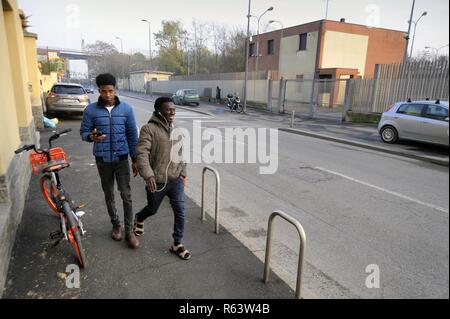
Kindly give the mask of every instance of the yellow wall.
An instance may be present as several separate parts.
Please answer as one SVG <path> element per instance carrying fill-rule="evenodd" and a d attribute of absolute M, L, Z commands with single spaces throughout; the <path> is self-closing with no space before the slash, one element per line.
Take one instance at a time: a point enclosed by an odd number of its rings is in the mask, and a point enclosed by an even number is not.
<path fill-rule="evenodd" d="M 14 11 L 4 11 L 5 24 L 8 44 L 8 48 L 10 63 L 12 70 L 12 82 L 14 89 L 14 93 L 16 100 L 16 108 L 19 127 L 28 128 L 32 120 L 32 114 L 31 103 L 28 88 L 28 83 L 27 64 L 25 50 L 24 37 L 21 22 L 17 8 L 17 1 L 9 0 L 10 3 L 13 7 Z"/>
<path fill-rule="evenodd" d="M 33 36 L 26 35 L 24 39 L 25 39 L 26 56 L 28 69 L 28 77 L 31 88 L 31 102 L 32 106 L 41 106 L 41 93 L 39 71 L 37 61 L 37 57 L 36 38 Z"/>
<path fill-rule="evenodd" d="M 130 87 L 131 91 L 139 92 L 144 93 L 146 92 L 146 82 L 150 81 L 151 79 L 156 78 L 158 82 L 159 81 L 168 81 L 170 77 L 173 74 L 169 73 L 169 74 L 162 73 L 137 72 L 139 73 L 134 73 L 130 74 Z M 119 80 L 120 84 L 122 83 Z M 128 89 L 127 87 L 124 88 Z"/>
<path fill-rule="evenodd" d="M 48 59 L 51 61 L 57 60 L 59 59 L 58 54 L 57 52 L 53 52 L 49 51 L 48 54 Z"/>
<path fill-rule="evenodd" d="M 58 77 L 56 72 L 51 72 L 51 74 L 49 75 L 42 75 L 41 73 L 42 89 L 43 93 L 45 93 L 51 89 L 53 85 L 54 84 L 58 82 Z"/>
<path fill-rule="evenodd" d="M 156 78 L 158 82 L 159 81 L 167 81 L 171 78 L 169 77 L 173 74 L 154 73 L 146 73 L 145 76 L 145 80 L 148 81 L 153 80 L 151 79 Z"/>
<path fill-rule="evenodd" d="M 299 51 L 299 37 L 298 35 L 287 37 L 283 37 L 281 43 L 279 73 L 279 75 L 287 79 L 295 79 L 297 75 L 303 75 L 305 79 L 312 79 L 314 75 L 317 47 L 318 31 L 308 33 L 307 44 L 307 50 Z"/>
<path fill-rule="evenodd" d="M 359 75 L 364 75 L 365 69 L 369 37 L 364 35 L 360 35 L 331 31 L 325 31 L 323 53 L 320 68 L 351 68 L 359 70 Z"/>
<path fill-rule="evenodd" d="M 0 9 L 2 10 L 0 13 L 0 71 L 0 108 L 1 112 L 0 121 L 0 134 L 1 138 L 0 149 L 0 176 L 5 174 L 7 170 L 14 153 L 14 151 L 20 144 L 17 115 L 15 108 L 16 102 L 14 95 L 14 88 L 11 80 L 12 74 L 8 50 L 8 40 L 7 38 L 2 4 L 0 1 Z"/>

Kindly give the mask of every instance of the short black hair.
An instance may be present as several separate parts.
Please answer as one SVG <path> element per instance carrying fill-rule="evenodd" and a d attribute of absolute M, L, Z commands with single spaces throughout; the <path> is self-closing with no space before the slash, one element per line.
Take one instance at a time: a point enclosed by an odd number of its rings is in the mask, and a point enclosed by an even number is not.
<path fill-rule="evenodd" d="M 162 106 L 164 103 L 173 102 L 172 98 L 168 97 L 160 97 L 158 98 L 157 98 L 154 104 L 154 107 L 155 111 L 160 111 Z"/>
<path fill-rule="evenodd" d="M 102 86 L 107 85 L 111 85 L 115 87 L 116 87 L 116 79 L 113 75 L 109 73 L 104 73 L 106 74 L 101 74 L 96 77 L 96 83 L 99 88 Z"/>

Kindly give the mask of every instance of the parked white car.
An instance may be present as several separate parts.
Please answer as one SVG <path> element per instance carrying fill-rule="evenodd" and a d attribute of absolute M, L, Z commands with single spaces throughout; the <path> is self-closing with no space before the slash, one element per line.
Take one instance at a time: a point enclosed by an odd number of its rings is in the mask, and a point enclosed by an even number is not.
<path fill-rule="evenodd" d="M 399 139 L 412 140 L 449 146 L 449 101 L 432 101 L 428 100 L 424 101 L 412 101 L 408 100 L 407 102 L 399 102 L 394 104 L 384 112 L 378 125 L 378 130 L 383 141 L 387 143 L 396 143 Z"/>

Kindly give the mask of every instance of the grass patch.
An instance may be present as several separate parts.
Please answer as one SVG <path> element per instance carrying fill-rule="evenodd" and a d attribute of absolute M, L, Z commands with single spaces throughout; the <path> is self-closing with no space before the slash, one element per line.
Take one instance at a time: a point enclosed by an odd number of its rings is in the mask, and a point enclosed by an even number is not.
<path fill-rule="evenodd" d="M 346 112 L 345 120 L 348 122 L 359 123 L 371 123 L 375 124 L 379 123 L 379 122 L 381 118 L 381 114 L 375 113 L 355 113 L 351 111 Z"/>

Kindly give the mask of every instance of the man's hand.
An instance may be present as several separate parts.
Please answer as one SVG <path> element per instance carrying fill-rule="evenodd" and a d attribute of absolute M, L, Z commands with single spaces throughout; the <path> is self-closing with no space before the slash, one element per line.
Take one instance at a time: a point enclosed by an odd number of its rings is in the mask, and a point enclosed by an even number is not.
<path fill-rule="evenodd" d="M 132 167 L 133 177 L 136 177 L 138 175 L 138 171 L 137 167 L 135 163 L 132 163 Z"/>
<path fill-rule="evenodd" d="M 185 176 L 181 176 L 183 185 L 183 187 L 187 187 L 186 186 L 187 177 Z"/>
<path fill-rule="evenodd" d="M 157 188 L 155 177 L 150 177 L 150 178 L 146 180 L 147 188 L 151 193 L 152 193 L 156 192 Z"/>
<path fill-rule="evenodd" d="M 97 130 L 98 129 L 94 128 L 91 133 L 90 137 L 92 141 L 97 142 L 103 141 L 106 137 L 106 136 L 107 135 L 103 134 L 99 136 L 97 134 Z"/>

